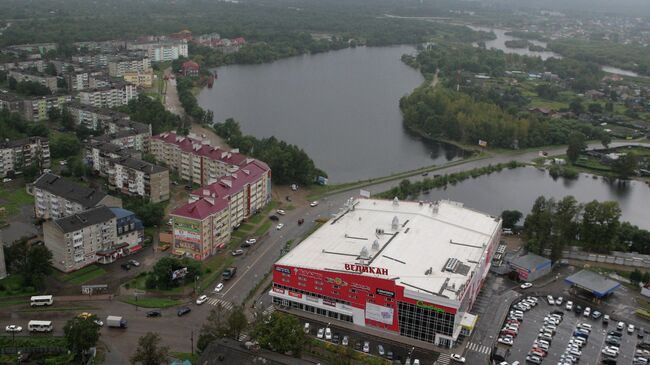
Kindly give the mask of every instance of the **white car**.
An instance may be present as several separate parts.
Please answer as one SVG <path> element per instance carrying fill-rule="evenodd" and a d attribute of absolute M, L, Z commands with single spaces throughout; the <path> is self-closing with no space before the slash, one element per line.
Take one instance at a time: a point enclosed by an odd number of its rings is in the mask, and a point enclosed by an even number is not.
<path fill-rule="evenodd" d="M 92 321 L 98 326 L 101 327 L 103 327 L 104 324 L 103 321 L 99 320 L 100 319 L 96 319 Z"/>
<path fill-rule="evenodd" d="M 201 296 L 197 298 L 196 303 L 198 305 L 200 305 L 208 301 L 208 299 L 207 295 L 201 295 Z"/>
<path fill-rule="evenodd" d="M 547 301 L 549 305 L 554 305 L 555 303 L 553 296 L 549 295 L 547 297 Z"/>
<path fill-rule="evenodd" d="M 498 342 L 503 344 L 512 346 L 514 341 L 513 342 L 513 338 L 509 336 L 505 336 L 507 337 L 500 337 L 498 340 Z"/>
<path fill-rule="evenodd" d="M 612 357 L 617 357 L 618 355 L 618 353 L 611 349 L 612 348 L 606 347 L 601 351 L 604 355 Z"/>
<path fill-rule="evenodd" d="M 324 328 L 319 328 L 319 329 L 317 333 L 317 338 L 322 339 L 323 339 L 325 330 Z"/>
<path fill-rule="evenodd" d="M 364 341 L 363 348 L 363 352 L 368 353 L 369 353 L 370 349 L 370 345 L 369 341 Z"/>
<path fill-rule="evenodd" d="M 585 317 L 589 317 L 591 314 L 591 309 L 590 307 L 586 307 L 583 313 L 584 318 Z"/>
<path fill-rule="evenodd" d="M 563 301 L 564 301 L 563 297 L 559 296 L 561 297 L 559 297 L 555 300 L 555 304 L 559 306 L 562 305 Z"/>
<path fill-rule="evenodd" d="M 569 311 L 573 309 L 573 302 L 571 301 L 567 301 L 565 308 L 565 309 Z"/>
<path fill-rule="evenodd" d="M 287 213 L 283 210 L 281 209 L 277 209 L 279 210 L 276 210 L 276 212 L 278 215 L 282 215 L 282 216 L 286 214 Z"/>
<path fill-rule="evenodd" d="M 330 340 L 332 340 L 332 332 L 330 328 L 328 326 L 325 330 L 325 339 L 329 341 Z"/>
<path fill-rule="evenodd" d="M 223 287 L 224 289 L 224 284 L 222 283 L 220 283 L 215 287 L 214 292 L 218 292 L 222 291 Z"/>
<path fill-rule="evenodd" d="M 527 289 L 533 286 L 533 284 L 528 282 L 526 282 L 520 285 L 521 290 L 522 289 Z"/>
<path fill-rule="evenodd" d="M 7 183 L 12 181 L 12 179 L 10 178 L 4 178 L 3 181 L 3 183 Z"/>
<path fill-rule="evenodd" d="M 245 243 L 249 245 L 252 245 L 256 243 L 256 239 L 254 238 L 250 238 L 246 240 Z"/>
<path fill-rule="evenodd" d="M 319 202 L 318 201 L 314 201 L 310 203 L 310 207 L 314 207 L 318 206 Z"/>
<path fill-rule="evenodd" d="M 349 342 L 349 336 L 346 335 L 345 337 L 344 335 L 341 343 L 343 346 L 348 346 Z"/>
<path fill-rule="evenodd" d="M 284 225 L 283 223 L 279 223 L 276 227 L 277 230 L 281 230 L 284 226 Z"/>
<path fill-rule="evenodd" d="M 628 324 L 627 331 L 629 334 L 633 334 L 635 329 L 635 326 L 632 324 Z"/>
<path fill-rule="evenodd" d="M 6 326 L 6 332 L 13 333 L 17 333 L 22 331 L 22 327 L 17 325 L 10 325 Z"/>
<path fill-rule="evenodd" d="M 466 361 L 466 359 L 460 355 L 458 354 L 451 354 L 450 356 L 451 360 L 452 360 L 459 363 L 465 363 Z"/>

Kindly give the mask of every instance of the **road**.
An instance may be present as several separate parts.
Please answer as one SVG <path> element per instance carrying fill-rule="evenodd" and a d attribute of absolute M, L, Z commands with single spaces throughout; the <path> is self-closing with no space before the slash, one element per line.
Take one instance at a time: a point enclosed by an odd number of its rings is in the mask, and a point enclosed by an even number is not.
<path fill-rule="evenodd" d="M 280 257 L 280 251 L 288 240 L 299 240 L 312 228 L 317 217 L 328 217 L 339 210 L 347 199 L 358 194 L 357 190 L 339 192 L 322 198 L 318 206 L 312 207 L 294 202 L 297 206 L 279 219 L 286 225 L 282 230 L 273 230 L 245 255 L 238 257 L 236 263 L 239 269 L 236 277 L 227 283 L 222 293 L 212 294 L 210 302 L 200 306 L 189 303 L 193 311 L 179 320 L 169 320 L 175 317 L 175 308 L 163 309 L 163 317 L 154 319 L 146 318 L 143 310 L 120 302 L 93 302 L 87 309 L 103 317 L 110 314 L 123 316 L 129 320 L 129 328 L 125 330 L 102 328 L 102 341 L 107 344 L 110 351 L 106 357 L 106 364 L 126 363 L 130 355 L 134 352 L 137 345 L 137 339 L 148 331 L 161 333 L 164 344 L 170 346 L 172 351 L 190 352 L 192 337 L 195 345 L 202 324 L 207 316 L 212 305 L 219 303 L 226 305 L 239 305 L 249 293 L 271 268 L 273 263 Z M 26 327 L 27 322 L 32 319 L 49 319 L 54 321 L 56 334 L 62 334 L 62 327 L 66 320 L 77 314 L 78 310 L 47 312 L 26 312 L 27 306 L 22 305 L 0 314 L 0 326 L 15 323 Z M 435 174 L 447 174 L 484 166 L 511 161 L 528 162 L 538 156 L 538 150 L 516 154 L 497 155 L 437 169 Z M 376 194 L 392 188 L 401 179 L 365 186 L 364 189 Z M 564 153 L 565 148 L 560 147 L 546 150 L 551 155 Z M 424 179 L 420 174 L 411 177 L 412 181 Z M 296 222 L 300 218 L 305 218 L 305 224 L 298 226 Z M 56 306 L 69 307 L 67 303 L 57 303 Z M 591 148 L 600 146 L 594 143 Z"/>

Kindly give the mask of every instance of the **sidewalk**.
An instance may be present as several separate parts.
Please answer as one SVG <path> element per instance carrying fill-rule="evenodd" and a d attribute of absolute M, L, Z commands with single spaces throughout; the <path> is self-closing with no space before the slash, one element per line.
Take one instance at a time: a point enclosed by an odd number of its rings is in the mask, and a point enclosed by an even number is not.
<path fill-rule="evenodd" d="M 88 301 L 108 301 L 113 299 L 113 295 L 109 294 L 98 294 L 94 295 L 88 295 L 66 296 L 56 296 L 55 299 L 56 301 L 65 302 Z"/>

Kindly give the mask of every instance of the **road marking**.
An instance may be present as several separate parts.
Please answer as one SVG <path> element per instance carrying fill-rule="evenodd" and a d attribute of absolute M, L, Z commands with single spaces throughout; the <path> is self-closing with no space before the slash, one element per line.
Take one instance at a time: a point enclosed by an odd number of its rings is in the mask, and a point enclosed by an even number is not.
<path fill-rule="evenodd" d="M 270 316 L 276 309 L 274 305 L 270 305 L 270 306 L 266 308 L 263 312 L 263 315 L 266 316 Z"/>
<path fill-rule="evenodd" d="M 210 305 L 217 306 L 218 304 L 222 304 L 221 305 L 224 309 L 229 310 L 233 308 L 233 303 L 223 300 L 215 298 L 213 298 L 207 301 Z"/>
<path fill-rule="evenodd" d="M 470 351 L 472 351 L 485 354 L 489 354 L 491 350 L 489 346 L 482 345 L 474 343 L 469 343 L 467 347 Z"/>
<path fill-rule="evenodd" d="M 436 365 L 447 365 L 449 364 L 451 359 L 449 354 L 443 353 L 441 353 L 438 358 L 436 362 Z"/>

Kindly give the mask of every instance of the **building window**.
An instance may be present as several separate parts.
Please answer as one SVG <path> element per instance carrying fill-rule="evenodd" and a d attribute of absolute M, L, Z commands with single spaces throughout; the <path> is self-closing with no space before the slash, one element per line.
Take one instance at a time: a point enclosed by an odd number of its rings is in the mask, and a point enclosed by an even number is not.
<path fill-rule="evenodd" d="M 340 289 L 340 286 L 338 285 L 333 285 L 333 288 L 336 289 Z"/>

